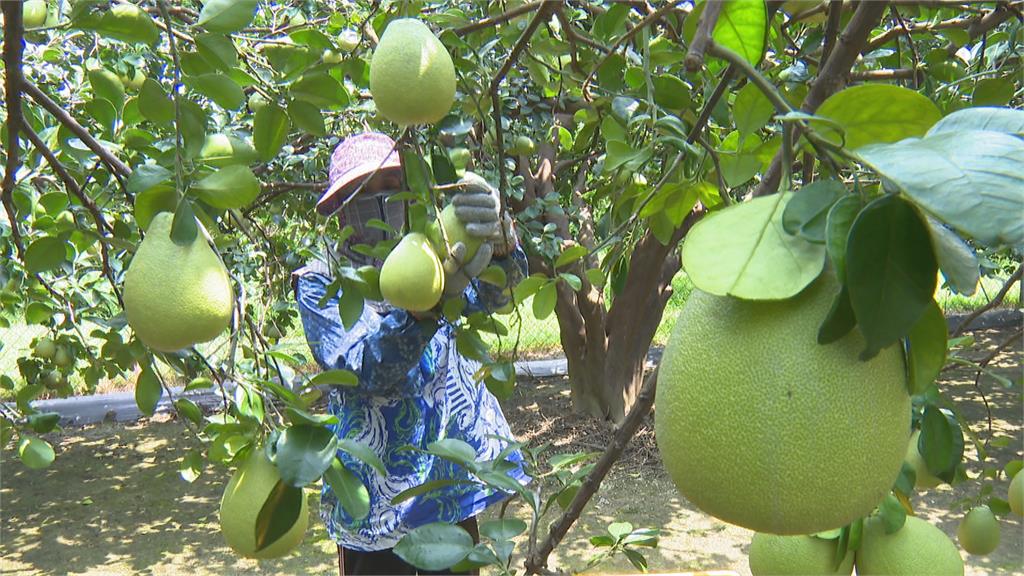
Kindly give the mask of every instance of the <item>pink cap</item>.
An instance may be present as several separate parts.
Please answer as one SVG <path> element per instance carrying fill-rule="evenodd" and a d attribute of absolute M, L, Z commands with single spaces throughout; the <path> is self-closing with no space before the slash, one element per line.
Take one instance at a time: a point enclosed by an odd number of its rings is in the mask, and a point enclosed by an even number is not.
<path fill-rule="evenodd" d="M 372 177 L 383 176 L 401 177 L 401 165 L 399 156 L 395 151 L 395 142 L 388 136 L 380 133 L 366 132 L 347 137 L 339 143 L 332 154 L 329 170 L 329 186 L 317 203 L 316 208 L 319 213 L 327 215 L 333 213 L 338 206 Z"/>

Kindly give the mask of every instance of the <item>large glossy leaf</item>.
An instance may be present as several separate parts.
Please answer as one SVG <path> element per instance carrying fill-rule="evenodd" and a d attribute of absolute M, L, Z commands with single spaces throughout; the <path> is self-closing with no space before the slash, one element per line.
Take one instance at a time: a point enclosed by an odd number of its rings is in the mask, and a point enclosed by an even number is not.
<path fill-rule="evenodd" d="M 347 514 L 355 520 L 365 519 L 369 513 L 369 494 L 365 485 L 336 458 L 325 472 L 324 477 Z"/>
<path fill-rule="evenodd" d="M 841 281 L 845 281 L 846 267 L 846 251 L 848 242 L 849 232 L 857 215 L 862 207 L 861 200 L 856 195 L 848 195 L 840 199 L 829 211 L 826 224 L 826 243 L 828 255 L 837 276 Z"/>
<path fill-rule="evenodd" d="M 983 131 L 963 131 L 928 136 L 922 139 L 909 139 L 893 144 L 867 146 L 857 151 L 865 163 L 897 185 L 917 204 L 929 213 L 963 233 L 988 246 L 1024 245 L 1024 220 L 1021 216 L 1021 207 L 1024 203 L 1024 140 L 1004 133 Z"/>
<path fill-rule="evenodd" d="M 935 219 L 929 216 L 927 222 L 929 231 L 939 267 L 950 287 L 959 294 L 972 295 L 976 291 L 980 278 L 980 267 L 978 259 L 973 249 L 962 240 L 957 234 Z"/>
<path fill-rule="evenodd" d="M 93 92 L 97 97 L 102 98 L 110 102 L 116 110 L 120 110 L 123 106 L 125 98 L 125 89 L 123 83 L 117 75 L 110 71 L 102 68 L 89 70 L 88 76 Z"/>
<path fill-rule="evenodd" d="M 190 85 L 200 93 L 209 98 L 226 110 L 235 110 L 241 107 L 246 100 L 244 92 L 233 80 L 224 74 L 214 73 L 191 77 L 187 80 Z"/>
<path fill-rule="evenodd" d="M 261 159 L 267 161 L 274 158 L 283 145 L 288 133 L 289 125 L 287 114 L 277 105 L 270 103 L 257 110 L 255 114 L 253 139 L 255 147 Z"/>
<path fill-rule="evenodd" d="M 34 274 L 50 270 L 56 268 L 65 262 L 66 256 L 67 242 L 59 238 L 53 237 L 43 237 L 33 241 L 26 250 L 24 258 L 26 270 Z"/>
<path fill-rule="evenodd" d="M 326 130 L 323 116 L 319 108 L 313 104 L 302 100 L 292 100 L 288 105 L 288 113 L 292 121 L 297 127 L 310 134 L 316 136 L 322 136 L 326 135 Z"/>
<path fill-rule="evenodd" d="M 976 107 L 956 111 L 943 118 L 929 130 L 928 135 L 956 132 L 967 130 L 979 130 L 1019 135 L 1024 137 L 1024 110 L 995 107 Z"/>
<path fill-rule="evenodd" d="M 159 378 L 150 366 L 145 365 L 137 378 L 135 390 L 135 397 L 136 403 L 140 411 L 145 415 L 152 415 L 154 412 L 163 392 Z"/>
<path fill-rule="evenodd" d="M 924 411 L 921 428 L 921 434 L 918 440 L 918 449 L 930 473 L 947 482 L 952 482 L 955 476 L 956 467 L 962 461 L 964 446 L 963 432 L 955 418 L 949 414 L 933 405 L 927 405 Z"/>
<path fill-rule="evenodd" d="M 445 570 L 466 557 L 474 547 L 474 540 L 466 530 L 458 526 L 438 522 L 417 527 L 403 537 L 393 549 L 394 553 L 406 562 L 423 570 L 434 571 Z"/>
<path fill-rule="evenodd" d="M 841 127 L 845 134 L 845 146 L 849 149 L 855 149 L 868 144 L 895 142 L 906 138 L 923 136 L 941 117 L 941 113 L 935 104 L 922 94 L 900 86 L 885 84 L 862 84 L 845 89 L 827 98 L 818 109 L 816 115 L 830 119 Z M 816 130 L 837 143 L 841 141 L 840 135 L 827 123 L 816 124 Z"/>
<path fill-rule="evenodd" d="M 781 223 L 786 204 L 792 197 L 793 193 L 786 193 L 784 197 L 774 196 L 762 197 L 726 208 L 703 219 L 688 234 L 682 249 L 683 265 L 696 286 L 706 292 L 722 296 L 729 295 L 749 299 L 784 299 L 795 295 L 820 274 L 824 263 L 825 247 L 786 233 Z"/>
<path fill-rule="evenodd" d="M 113 38 L 130 43 L 141 43 L 151 46 L 159 39 L 160 31 L 153 19 L 147 12 L 132 4 L 116 4 L 101 17 L 95 28 L 101 35 Z"/>
<path fill-rule="evenodd" d="M 772 117 L 775 111 L 774 107 L 761 90 L 752 82 L 748 82 L 737 94 L 733 105 L 732 114 L 737 130 L 744 135 L 749 135 L 761 129 Z"/>
<path fill-rule="evenodd" d="M 289 532 L 298 520 L 301 510 L 303 494 L 302 489 L 290 486 L 282 481 L 278 481 L 268 495 L 258 512 L 255 524 L 255 549 L 259 551 L 272 545 Z"/>
<path fill-rule="evenodd" d="M 318 480 L 336 456 L 337 439 L 331 431 L 321 426 L 295 425 L 283 430 L 274 445 L 275 451 L 272 459 L 281 473 L 282 481 L 291 486 L 300 488 Z"/>
<path fill-rule="evenodd" d="M 910 332 L 908 339 L 908 386 L 910 394 L 920 394 L 930 386 L 945 365 L 948 333 L 947 323 L 940 307 L 934 301 L 926 307 L 925 311 Z"/>
<path fill-rule="evenodd" d="M 767 22 L 767 12 L 764 0 L 732 0 L 724 3 L 718 20 L 712 32 L 712 37 L 714 41 L 736 52 L 755 65 L 760 62 L 764 51 L 764 45 Z"/>
<path fill-rule="evenodd" d="M 783 226 L 787 233 L 794 235 L 799 235 L 812 242 L 819 243 L 825 243 L 827 215 L 834 204 L 846 193 L 846 189 L 842 182 L 835 180 L 821 180 L 802 187 L 787 204 L 783 216 Z"/>
<path fill-rule="evenodd" d="M 209 31 L 227 33 L 235 32 L 249 25 L 255 14 L 258 0 L 208 0 L 202 7 L 197 24 L 204 27 Z"/>
<path fill-rule="evenodd" d="M 237 65 L 238 61 L 237 51 L 231 39 L 224 35 L 213 33 L 202 33 L 196 35 L 195 40 L 198 53 L 212 66 L 222 71 L 229 71 Z"/>
<path fill-rule="evenodd" d="M 872 202 L 862 210 L 854 222 L 849 236 L 846 261 L 846 284 L 849 288 L 851 304 L 859 327 L 866 340 L 865 358 L 871 357 L 908 334 L 932 300 L 935 288 L 937 268 L 926 227 L 913 207 L 897 195 L 887 195 Z"/>
<path fill-rule="evenodd" d="M 349 101 L 348 94 L 342 85 L 330 75 L 323 73 L 317 73 L 303 77 L 291 86 L 291 95 L 296 99 L 304 101 L 317 106 L 327 107 L 345 106 Z"/>
<path fill-rule="evenodd" d="M 338 450 L 342 451 L 352 457 L 357 459 L 373 468 L 376 472 L 382 476 L 387 476 L 387 470 L 381 458 L 365 443 L 349 439 L 339 439 L 338 444 Z"/>
<path fill-rule="evenodd" d="M 236 209 L 245 207 L 255 200 L 259 194 L 261 184 L 247 165 L 231 165 L 220 169 L 196 183 L 194 187 L 203 201 L 216 208 L 225 209 Z"/>

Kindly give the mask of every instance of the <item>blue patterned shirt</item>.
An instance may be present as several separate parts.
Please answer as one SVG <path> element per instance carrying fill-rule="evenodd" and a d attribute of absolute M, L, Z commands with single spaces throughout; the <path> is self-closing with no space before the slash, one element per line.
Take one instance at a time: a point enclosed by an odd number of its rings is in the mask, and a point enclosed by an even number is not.
<path fill-rule="evenodd" d="M 435 521 L 455 523 L 479 514 L 485 507 L 510 496 L 477 483 L 453 484 L 392 505 L 392 498 L 405 490 L 432 480 L 474 480 L 462 466 L 407 447 L 425 448 L 432 442 L 447 438 L 461 439 L 475 448 L 478 460 L 493 460 L 508 444 L 499 438 L 513 438 L 496 398 L 472 376 L 481 365 L 460 355 L 456 350 L 454 327 L 443 321 L 418 321 L 404 310 L 367 300 L 360 320 L 346 331 L 338 312 L 338 294 L 319 306 L 332 280 L 315 266 L 297 271 L 296 297 L 308 344 L 317 363 L 324 369 L 344 368 L 355 372 L 360 380 L 357 387 L 335 387 L 330 390 L 328 409 L 340 421 L 331 427 L 338 437 L 367 443 L 383 461 L 389 475 L 385 478 L 366 465 L 339 450 L 338 457 L 367 487 L 370 499 L 369 517 L 357 521 L 347 514 L 326 482 L 321 494 L 321 515 L 331 539 L 351 550 L 369 551 L 391 548 L 412 528 Z M 467 312 L 498 309 L 509 300 L 502 289 L 475 281 L 466 289 Z M 518 249 L 511 256 L 493 260 L 504 267 L 511 286 L 526 275 L 526 258 Z M 524 485 L 529 479 L 518 466 L 508 474 Z M 522 456 L 514 451 L 507 459 L 520 465 Z"/>

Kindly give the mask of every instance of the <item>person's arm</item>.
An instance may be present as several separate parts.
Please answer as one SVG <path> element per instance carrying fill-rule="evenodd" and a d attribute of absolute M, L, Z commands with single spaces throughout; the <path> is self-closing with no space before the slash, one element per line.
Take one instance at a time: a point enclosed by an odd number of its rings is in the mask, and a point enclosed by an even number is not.
<path fill-rule="evenodd" d="M 339 292 L 320 305 L 330 283 L 329 278 L 318 273 L 307 273 L 298 278 L 296 296 L 307 342 L 316 361 L 324 369 L 348 369 L 359 377 L 358 392 L 379 396 L 403 397 L 417 394 L 427 382 L 427 377 L 420 369 L 421 358 L 437 327 L 436 321 L 428 319 L 418 320 L 404 310 L 394 309 L 382 314 L 366 305 L 360 319 L 349 329 L 345 328 L 340 318 L 338 307 Z"/>

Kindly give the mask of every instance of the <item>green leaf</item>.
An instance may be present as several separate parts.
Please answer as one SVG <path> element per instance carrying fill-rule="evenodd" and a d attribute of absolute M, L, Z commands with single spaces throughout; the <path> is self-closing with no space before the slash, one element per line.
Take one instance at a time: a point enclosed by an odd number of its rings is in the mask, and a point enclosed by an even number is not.
<path fill-rule="evenodd" d="M 617 540 L 619 540 L 633 531 L 633 525 L 628 522 L 614 522 L 608 525 L 608 532 Z"/>
<path fill-rule="evenodd" d="M 298 521 L 304 496 L 301 488 L 290 486 L 282 481 L 278 481 L 267 497 L 257 516 L 255 524 L 255 548 L 257 552 L 270 546 L 286 535 Z"/>
<path fill-rule="evenodd" d="M 1024 205 L 1024 140 L 1010 135 L 996 132 L 964 131 L 930 136 L 923 139 L 906 140 L 893 144 L 868 146 L 859 150 L 858 155 L 874 170 L 894 183 L 926 211 L 954 228 L 986 245 L 995 247 L 1003 245 L 1017 246 L 1024 243 L 1024 218 L 1020 218 L 1020 206 Z"/>
<path fill-rule="evenodd" d="M 743 135 L 749 135 L 755 133 L 765 126 L 775 113 L 775 109 L 772 103 L 754 83 L 748 82 L 737 94 L 733 105 L 732 114 L 737 130 Z"/>
<path fill-rule="evenodd" d="M 124 106 L 125 94 L 124 85 L 118 76 L 112 72 L 103 68 L 99 68 L 88 71 L 88 76 L 94 95 L 110 102 L 116 110 L 120 110 Z"/>
<path fill-rule="evenodd" d="M 274 444 L 274 453 L 272 459 L 281 474 L 282 481 L 290 486 L 301 488 L 319 479 L 335 457 L 337 446 L 337 439 L 332 431 L 320 426 L 294 425 L 283 430 Z"/>
<path fill-rule="evenodd" d="M 553 312 L 557 301 L 557 286 L 555 281 L 551 280 L 541 287 L 533 297 L 532 308 L 535 317 L 539 320 L 544 320 Z"/>
<path fill-rule="evenodd" d="M 861 357 L 869 358 L 908 334 L 932 300 L 935 289 L 937 269 L 927 230 L 914 208 L 896 195 L 887 195 L 873 201 L 860 212 L 850 231 L 846 262 L 847 269 L 846 284 L 849 289 L 851 303 L 860 329 L 866 340 L 866 349 Z"/>
<path fill-rule="evenodd" d="M 336 458 L 324 474 L 324 478 L 332 489 L 346 513 L 356 521 L 367 518 L 370 509 L 369 494 L 365 485 Z"/>
<path fill-rule="evenodd" d="M 791 200 L 793 193 L 787 193 L 782 197 L 773 195 L 734 205 L 707 216 L 692 228 L 682 246 L 682 260 L 688 274 L 698 288 L 712 294 L 723 296 L 728 295 L 750 299 L 785 299 L 798 293 L 820 274 L 824 263 L 825 247 L 785 233 L 781 222 L 786 203 Z"/>
<path fill-rule="evenodd" d="M 61 416 L 56 412 L 47 412 L 41 413 L 31 414 L 27 416 L 27 424 L 35 433 L 44 434 L 50 432 L 59 424 Z"/>
<path fill-rule="evenodd" d="M 53 237 L 44 237 L 33 241 L 26 250 L 24 257 L 26 270 L 30 273 L 36 274 L 57 268 L 65 262 L 66 256 L 67 242 L 59 238 Z"/>
<path fill-rule="evenodd" d="M 908 392 L 913 395 L 922 393 L 932 384 L 945 366 L 948 334 L 948 327 L 941 308 L 933 301 L 927 307 L 908 335 Z"/>
<path fill-rule="evenodd" d="M 365 443 L 349 439 L 339 439 L 337 446 L 338 450 L 342 451 L 366 464 L 372 468 L 382 476 L 387 476 L 387 470 L 381 458 Z"/>
<path fill-rule="evenodd" d="M 972 97 L 972 104 L 977 107 L 986 106 L 1003 106 L 1009 103 L 1012 99 L 1014 95 L 1015 89 L 1013 82 L 1006 78 L 984 78 L 976 82 Z"/>
<path fill-rule="evenodd" d="M 433 571 L 445 570 L 465 558 L 474 547 L 474 541 L 470 534 L 458 526 L 437 522 L 417 527 L 403 537 L 393 549 L 393 552 L 406 562 L 422 570 Z"/>
<path fill-rule="evenodd" d="M 288 113 L 292 122 L 300 129 L 314 136 L 322 136 L 326 135 L 326 129 L 323 116 L 318 107 L 305 101 L 299 100 L 292 100 L 288 105 Z"/>
<path fill-rule="evenodd" d="M 179 397 L 173 402 L 178 413 L 186 418 L 196 424 L 200 424 L 203 418 L 201 409 L 192 401 L 183 397 Z"/>
<path fill-rule="evenodd" d="M 724 3 L 718 20 L 712 32 L 712 39 L 717 43 L 741 55 L 749 62 L 756 65 L 761 61 L 763 53 L 767 22 L 767 14 L 764 0 L 732 0 Z"/>
<path fill-rule="evenodd" d="M 260 190 L 260 183 L 249 167 L 244 165 L 230 165 L 218 170 L 194 184 L 193 188 L 197 191 L 200 198 L 212 207 L 223 209 L 239 209 L 249 205 L 258 197 Z"/>
<path fill-rule="evenodd" d="M 845 283 L 846 271 L 846 256 L 849 233 L 854 221 L 862 208 L 860 198 L 853 195 L 848 195 L 839 199 L 828 212 L 825 236 L 828 256 L 839 280 Z"/>
<path fill-rule="evenodd" d="M 212 66 L 224 72 L 231 70 L 238 64 L 238 55 L 234 43 L 225 35 L 207 32 L 195 35 L 195 40 L 198 53 Z"/>
<path fill-rule="evenodd" d="M 343 86 L 333 77 L 324 73 L 316 73 L 304 76 L 292 85 L 290 91 L 293 98 L 305 101 L 316 106 L 331 108 L 344 106 L 349 103 L 349 96 Z"/>
<path fill-rule="evenodd" d="M 572 263 L 584 257 L 589 253 L 589 249 L 584 246 L 576 244 L 568 247 L 562 252 L 554 262 L 554 266 L 556 269 Z"/>
<path fill-rule="evenodd" d="M 974 294 L 980 280 L 980 267 L 978 259 L 973 249 L 962 240 L 957 234 L 935 219 L 929 216 L 926 220 L 938 264 L 946 280 L 955 292 L 966 295 Z"/>
<path fill-rule="evenodd" d="M 977 108 L 968 108 L 956 111 L 943 118 L 928 131 L 928 136 L 972 130 L 979 130 L 1024 136 L 1024 110 L 994 107 L 979 107 Z"/>
<path fill-rule="evenodd" d="M 842 285 L 840 291 L 835 297 L 828 313 L 819 330 L 816 341 L 823 346 L 839 340 L 853 329 L 856 324 L 856 319 L 850 302 L 849 291 L 846 285 Z"/>
<path fill-rule="evenodd" d="M 204 377 L 197 377 L 190 381 L 183 391 L 188 392 L 201 389 L 213 388 L 214 382 L 208 378 Z"/>
<path fill-rule="evenodd" d="M 676 76 L 669 74 L 664 74 L 652 77 L 652 84 L 654 91 L 654 99 L 657 104 L 667 109 L 675 111 L 689 108 L 692 103 L 689 86 L 683 80 Z"/>
<path fill-rule="evenodd" d="M 486 521 L 479 524 L 479 532 L 481 536 L 497 541 L 504 540 L 511 540 L 520 534 L 524 533 L 528 526 L 524 521 L 516 518 L 502 518 L 500 519 Z"/>
<path fill-rule="evenodd" d="M 846 192 L 845 186 L 839 180 L 820 180 L 807 185 L 800 189 L 788 203 L 783 214 L 783 227 L 790 235 L 799 235 L 811 242 L 820 244 L 825 242 L 827 215 L 832 207 Z"/>
<path fill-rule="evenodd" d="M 390 501 L 393 506 L 415 497 L 444 487 L 474 484 L 475 483 L 467 480 L 432 480 L 405 490 L 394 496 Z"/>
<path fill-rule="evenodd" d="M 922 136 L 941 118 L 941 112 L 933 102 L 918 92 L 895 85 L 870 83 L 847 88 L 829 97 L 816 111 L 816 115 L 832 120 L 845 131 L 845 148 L 853 150 L 869 144 L 897 142 L 906 138 Z M 843 140 L 830 124 L 823 123 L 818 126 L 819 133 L 838 144 Z"/>
<path fill-rule="evenodd" d="M 127 4 L 116 4 L 101 17 L 95 28 L 101 35 L 130 43 L 140 43 L 151 46 L 159 39 L 160 31 L 149 14 L 135 5 Z"/>
<path fill-rule="evenodd" d="M 471 445 L 464 441 L 453 438 L 447 438 L 432 442 L 427 445 L 427 451 L 434 455 L 459 464 L 471 470 L 476 469 L 476 451 Z"/>
<path fill-rule="evenodd" d="M 892 534 L 901 529 L 906 520 L 906 511 L 896 496 L 890 493 L 883 500 L 879 505 L 879 517 L 883 524 L 883 529 L 886 534 Z"/>
<path fill-rule="evenodd" d="M 255 147 L 261 159 L 267 161 L 274 158 L 283 145 L 289 131 L 289 122 L 285 111 L 275 104 L 269 103 L 256 111 L 254 119 L 254 131 L 253 138 Z"/>
<path fill-rule="evenodd" d="M 342 290 L 339 300 L 339 313 L 343 326 L 347 329 L 351 329 L 361 317 L 364 309 L 364 297 L 360 291 L 350 284 L 346 289 Z"/>
<path fill-rule="evenodd" d="M 189 245 L 196 240 L 199 231 L 195 216 L 191 204 L 187 199 L 183 198 L 180 201 L 175 212 L 170 235 L 172 240 L 177 244 L 183 246 Z"/>
<path fill-rule="evenodd" d="M 51 445 L 46 441 L 33 436 L 22 435 L 18 447 L 18 453 L 20 458 L 25 465 L 32 469 L 42 469 L 48 467 L 55 460 L 55 453 Z"/>
<path fill-rule="evenodd" d="M 102 98 L 96 98 L 85 103 L 84 108 L 87 113 L 100 124 L 104 133 L 108 135 L 112 132 L 118 116 L 117 110 L 112 103 Z"/>
<path fill-rule="evenodd" d="M 201 453 L 194 449 L 184 456 L 179 466 L 179 474 L 186 482 L 191 483 L 195 481 L 201 473 L 204 465 L 204 461 Z"/>
<path fill-rule="evenodd" d="M 227 110 L 238 110 L 246 100 L 244 92 L 233 80 L 224 74 L 214 73 L 191 77 L 186 80 L 195 90 L 214 101 L 218 105 Z"/>
<path fill-rule="evenodd" d="M 159 378 L 152 368 L 147 362 L 143 367 L 136 381 L 135 394 L 135 399 L 140 412 L 148 416 L 152 416 L 163 393 Z"/>
<path fill-rule="evenodd" d="M 196 25 L 202 26 L 209 31 L 227 33 L 236 32 L 248 26 L 254 16 L 259 0 L 209 0 L 204 3 Z"/>
<path fill-rule="evenodd" d="M 265 416 L 265 407 L 261 396 L 247 384 L 240 383 L 234 390 L 234 401 L 235 407 L 240 416 L 254 420 L 258 423 L 263 423 Z"/>
<path fill-rule="evenodd" d="M 340 369 L 333 369 L 321 372 L 312 378 L 309 383 L 310 386 L 332 385 L 345 386 L 358 386 L 358 378 L 356 374 L 348 370 Z"/>
<path fill-rule="evenodd" d="M 477 277 L 479 281 L 501 288 L 507 287 L 507 274 L 501 266 L 496 264 L 493 264 L 489 266 Z M 460 299 L 459 302 L 464 301 Z"/>
<path fill-rule="evenodd" d="M 133 194 L 139 194 L 159 184 L 169 181 L 173 176 L 172 172 L 162 166 L 151 164 L 142 164 L 134 168 L 126 183 L 127 190 Z"/>
<path fill-rule="evenodd" d="M 142 230 L 146 230 L 156 214 L 160 212 L 174 212 L 178 203 L 177 193 L 171 186 L 155 186 L 136 195 L 134 206 L 134 215 L 137 223 Z"/>
<path fill-rule="evenodd" d="M 924 410 L 921 427 L 921 434 L 918 440 L 918 449 L 930 473 L 948 483 L 953 482 L 956 468 L 963 458 L 964 442 L 962 430 L 954 417 L 933 405 L 927 405 Z"/>
<path fill-rule="evenodd" d="M 194 158 L 201 150 L 206 140 L 206 133 L 207 115 L 205 110 L 193 101 L 179 97 L 181 117 L 181 130 L 184 142 L 184 153 L 189 158 Z"/>
<path fill-rule="evenodd" d="M 581 279 L 577 276 L 573 274 L 567 273 L 559 273 L 558 278 L 564 281 L 575 291 L 579 291 L 582 287 L 582 283 Z"/>

